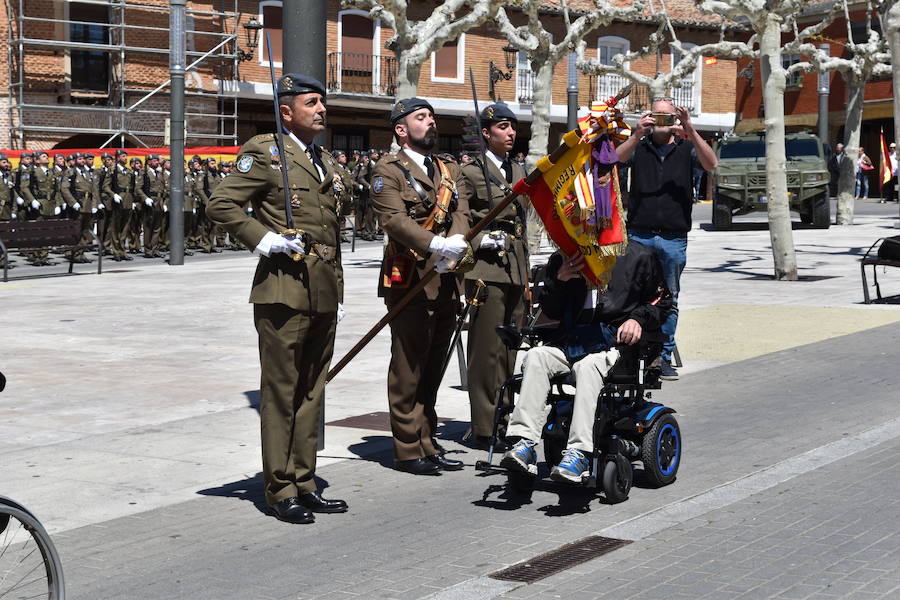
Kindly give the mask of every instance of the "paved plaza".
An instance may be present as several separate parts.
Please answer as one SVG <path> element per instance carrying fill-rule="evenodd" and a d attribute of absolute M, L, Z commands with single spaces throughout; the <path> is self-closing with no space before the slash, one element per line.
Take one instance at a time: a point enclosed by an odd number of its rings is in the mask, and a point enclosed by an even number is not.
<path fill-rule="evenodd" d="M 247 253 L 187 257 L 184 267 L 148 261 L 109 264 L 101 277 L 91 273 L 91 265 L 75 265 L 79 275 L 33 278 L 36 269 L 20 266 L 0 288 L 1 369 L 10 380 L 0 399 L 1 492 L 32 508 L 56 539 L 65 568 L 69 595 L 75 599 L 500 598 L 900 598 L 900 470 L 895 459 L 900 451 L 900 300 L 863 306 L 858 260 L 876 238 L 897 234 L 897 207 L 861 210 L 856 225 L 825 230 L 799 228 L 794 232 L 801 282 L 773 282 L 768 230 L 745 222 L 732 232 L 710 231 L 707 206 L 698 208 L 684 276 L 678 342 L 684 364 L 681 381 L 665 383 L 653 398 L 676 409 L 686 444 L 677 482 L 654 490 L 638 482 L 627 502 L 611 506 L 600 496 L 543 480 L 527 503 L 506 492 L 504 476 L 476 473 L 473 462 L 485 456 L 457 443 L 468 423 L 468 402 L 455 363 L 449 369 L 438 398 L 442 442 L 467 468 L 428 479 L 393 472 L 385 413 L 389 335 L 383 331 L 326 389 L 326 422 L 326 445 L 317 471 L 329 496 L 348 499 L 349 514 L 319 516 L 313 526 L 288 525 L 266 516 L 261 489 L 258 404 L 259 367 L 248 293 L 256 259 Z M 382 244 L 362 241 L 352 254 L 344 244 L 347 316 L 338 326 L 335 358 L 342 356 L 385 312 L 375 294 Z M 620 549 L 531 584 L 500 581 L 486 575 L 593 534 L 631 541 Z M 900 295 L 900 270 L 879 273 L 884 294 Z"/>

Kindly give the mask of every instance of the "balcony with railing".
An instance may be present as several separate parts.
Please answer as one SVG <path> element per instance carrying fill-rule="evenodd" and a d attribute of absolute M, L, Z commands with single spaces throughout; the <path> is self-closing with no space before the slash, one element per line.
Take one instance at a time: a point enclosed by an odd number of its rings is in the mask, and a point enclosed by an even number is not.
<path fill-rule="evenodd" d="M 614 96 L 631 82 L 621 75 L 613 74 L 607 74 L 600 76 L 590 76 L 589 81 L 589 90 L 591 101 L 604 101 Z M 636 85 L 628 97 L 622 100 L 618 107 L 627 113 L 642 113 L 650 110 L 652 103 L 649 87 L 645 85 Z M 682 106 L 688 109 L 692 114 L 696 114 L 695 93 L 695 82 L 691 80 L 682 81 L 682 87 L 672 88 L 671 94 L 676 106 Z"/>
<path fill-rule="evenodd" d="M 395 95 L 398 82 L 398 69 L 396 57 L 390 56 L 381 56 L 359 53 L 333 52 L 328 54 L 327 88 L 329 93 L 366 95 L 370 96 L 391 97 Z"/>

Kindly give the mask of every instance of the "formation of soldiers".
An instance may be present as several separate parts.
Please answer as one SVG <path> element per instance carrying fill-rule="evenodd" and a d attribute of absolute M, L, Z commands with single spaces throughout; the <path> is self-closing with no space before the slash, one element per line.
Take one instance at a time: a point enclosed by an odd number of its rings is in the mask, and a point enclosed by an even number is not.
<path fill-rule="evenodd" d="M 142 254 L 147 258 L 160 258 L 169 246 L 169 225 L 171 160 L 152 153 L 143 160 L 138 157 L 129 158 L 127 150 L 119 149 L 114 152 L 101 154 L 101 166 L 94 167 L 94 155 L 88 153 L 54 154 L 52 159 L 47 151 L 23 152 L 18 166 L 14 170 L 7 156 L 0 153 L 0 221 L 27 221 L 51 219 L 76 219 L 85 233 L 81 245 L 90 247 L 93 243 L 90 231 L 101 241 L 104 253 L 116 261 L 132 261 L 132 254 Z M 213 224 L 206 216 L 206 207 L 215 188 L 233 168 L 233 162 L 218 163 L 214 157 L 204 159 L 195 155 L 186 163 L 183 214 L 186 247 L 209 253 L 219 252 L 223 249 L 244 250 L 245 246 Z M 27 253 L 28 261 L 37 266 L 50 264 L 47 249 Z M 75 255 L 75 262 L 90 262 L 81 248 Z"/>

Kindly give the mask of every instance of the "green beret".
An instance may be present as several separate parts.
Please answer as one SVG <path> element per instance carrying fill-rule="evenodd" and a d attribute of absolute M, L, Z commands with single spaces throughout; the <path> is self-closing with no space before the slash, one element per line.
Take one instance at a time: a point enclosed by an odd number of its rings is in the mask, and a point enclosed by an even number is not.
<path fill-rule="evenodd" d="M 504 102 L 498 102 L 489 105 L 482 110 L 480 116 L 481 126 L 486 127 L 493 123 L 508 121 L 518 124 L 518 120 L 515 114 Z"/>
<path fill-rule="evenodd" d="M 301 74 L 295 73 L 289 73 L 282 76 L 278 81 L 277 87 L 278 89 L 278 97 L 295 95 L 309 93 L 319 93 L 324 97 L 326 96 L 325 87 L 315 78 Z"/>

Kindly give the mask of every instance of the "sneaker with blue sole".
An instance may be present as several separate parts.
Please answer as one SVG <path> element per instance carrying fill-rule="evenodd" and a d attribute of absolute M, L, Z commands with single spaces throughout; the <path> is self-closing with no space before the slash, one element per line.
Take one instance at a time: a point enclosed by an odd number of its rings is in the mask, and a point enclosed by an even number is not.
<path fill-rule="evenodd" d="M 537 455 L 536 450 L 537 442 L 523 439 L 518 441 L 513 447 L 504 454 L 500 462 L 500 466 L 512 471 L 537 475 Z"/>
<path fill-rule="evenodd" d="M 674 368 L 669 360 L 662 360 L 660 366 L 660 379 L 666 381 L 675 381 L 679 379 L 679 375 L 676 369 Z"/>
<path fill-rule="evenodd" d="M 567 483 L 582 483 L 590 474 L 590 461 L 582 451 L 572 448 L 567 448 L 563 453 L 560 463 L 551 470 L 550 476 L 552 480 Z"/>

